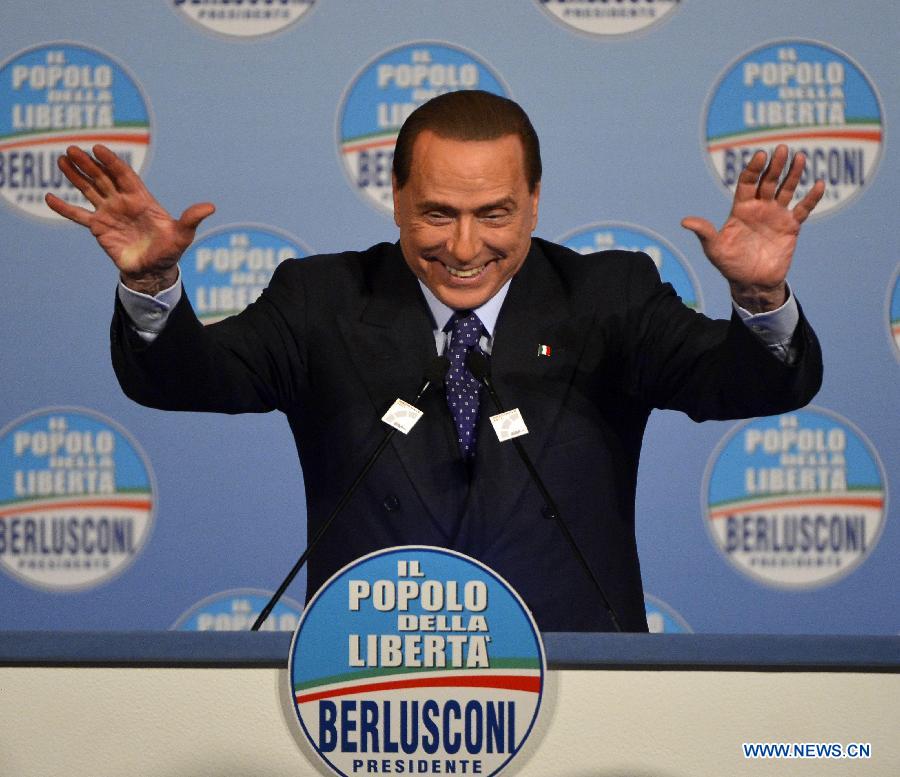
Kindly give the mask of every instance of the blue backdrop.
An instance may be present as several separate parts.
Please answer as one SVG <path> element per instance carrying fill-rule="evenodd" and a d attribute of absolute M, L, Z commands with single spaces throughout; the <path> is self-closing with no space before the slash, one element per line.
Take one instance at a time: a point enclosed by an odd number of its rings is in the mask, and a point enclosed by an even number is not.
<path fill-rule="evenodd" d="M 52 217 L 40 197 L 54 188 L 53 155 L 71 141 L 86 146 L 99 139 L 128 154 L 153 192 L 172 212 L 209 198 L 219 209 L 200 231 L 217 234 L 194 252 L 185 273 L 213 312 L 239 309 L 263 285 L 288 244 L 300 254 L 358 248 L 397 236 L 384 200 L 393 129 L 414 104 L 443 89 L 474 85 L 507 93 L 526 107 L 542 140 L 545 169 L 538 235 L 560 241 L 593 229 L 586 245 L 626 245 L 650 251 L 681 294 L 715 317 L 729 315 L 728 288 L 678 222 L 688 214 L 722 222 L 728 210 L 727 175 L 743 152 L 781 140 L 807 150 L 833 193 L 805 228 L 789 279 L 821 339 L 826 367 L 824 386 L 810 411 L 767 422 L 695 424 L 675 413 L 654 414 L 644 448 L 637 505 L 639 546 L 653 628 L 710 632 L 898 633 L 898 513 L 890 492 L 900 470 L 898 261 L 898 160 L 892 134 L 898 106 L 900 5 L 892 0 L 758 0 L 750 5 L 709 0 L 605 2 L 334 0 L 234 4 L 125 0 L 117 3 L 6 0 L 0 32 L 0 222 L 4 284 L 0 320 L 0 358 L 5 376 L 0 425 L 0 629 L 146 629 L 245 626 L 261 590 L 274 588 L 306 542 L 302 476 L 287 426 L 280 414 L 236 417 L 165 413 L 137 407 L 120 393 L 111 370 L 106 342 L 117 273 L 86 232 Z M 303 601 L 302 578 L 288 592 Z M 197 618 L 198 602 L 216 617 Z M 277 623 L 291 626 L 289 607 Z"/>

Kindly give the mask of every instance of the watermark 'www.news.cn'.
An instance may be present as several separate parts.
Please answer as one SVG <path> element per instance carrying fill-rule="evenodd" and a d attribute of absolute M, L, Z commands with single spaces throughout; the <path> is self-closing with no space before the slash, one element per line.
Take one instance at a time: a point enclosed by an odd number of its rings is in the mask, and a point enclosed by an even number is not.
<path fill-rule="evenodd" d="M 774 742 L 762 743 L 745 743 L 741 746 L 746 759 L 866 759 L 871 758 L 871 743 L 851 743 L 843 744 L 839 743 L 811 742 L 778 743 Z"/>

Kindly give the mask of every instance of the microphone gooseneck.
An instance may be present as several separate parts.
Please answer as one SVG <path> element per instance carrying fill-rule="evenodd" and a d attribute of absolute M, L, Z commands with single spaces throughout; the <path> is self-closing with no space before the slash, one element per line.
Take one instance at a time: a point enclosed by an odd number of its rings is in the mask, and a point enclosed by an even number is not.
<path fill-rule="evenodd" d="M 559 527 L 578 561 L 598 593 L 604 607 L 616 631 L 622 632 L 622 627 L 603 589 L 561 515 L 559 509 L 544 484 L 526 451 L 517 438 L 513 438 L 511 441 L 545 502 L 546 510 L 545 516 L 554 520 Z M 466 365 L 472 375 L 485 386 L 498 412 L 504 412 L 504 406 L 497 393 L 490 376 L 489 363 L 484 355 L 473 349 L 467 356 Z"/>
<path fill-rule="evenodd" d="M 262 610 L 252 626 L 251 631 L 257 631 L 265 621 L 285 591 L 302 568 L 326 531 L 348 503 L 397 430 L 391 426 L 386 432 L 376 448 L 366 461 L 359 473 L 315 534 L 302 554 L 269 601 Z M 450 365 L 449 360 L 443 356 L 436 356 L 426 367 L 422 382 L 412 403 L 416 406 L 430 387 L 443 381 Z"/>

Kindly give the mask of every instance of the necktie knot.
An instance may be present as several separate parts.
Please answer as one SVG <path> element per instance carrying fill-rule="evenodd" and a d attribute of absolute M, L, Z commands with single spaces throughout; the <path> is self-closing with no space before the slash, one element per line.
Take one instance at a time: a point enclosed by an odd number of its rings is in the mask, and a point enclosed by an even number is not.
<path fill-rule="evenodd" d="M 450 322 L 452 326 L 450 345 L 451 349 L 461 347 L 469 349 L 477 344 L 483 332 L 484 328 L 475 311 L 461 311 L 454 314 Z"/>

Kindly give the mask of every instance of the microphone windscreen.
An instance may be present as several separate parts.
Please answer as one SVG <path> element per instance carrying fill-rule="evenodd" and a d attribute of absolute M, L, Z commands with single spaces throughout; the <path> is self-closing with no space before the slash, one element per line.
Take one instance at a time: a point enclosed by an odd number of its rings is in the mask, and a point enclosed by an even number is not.
<path fill-rule="evenodd" d="M 450 367 L 450 360 L 445 356 L 436 356 L 427 367 L 423 378 L 429 383 L 443 382 Z"/>
<path fill-rule="evenodd" d="M 480 382 L 484 382 L 488 374 L 489 366 L 488 361 L 484 355 L 475 349 L 472 349 L 468 354 L 466 360 L 467 367 L 472 375 Z"/>

